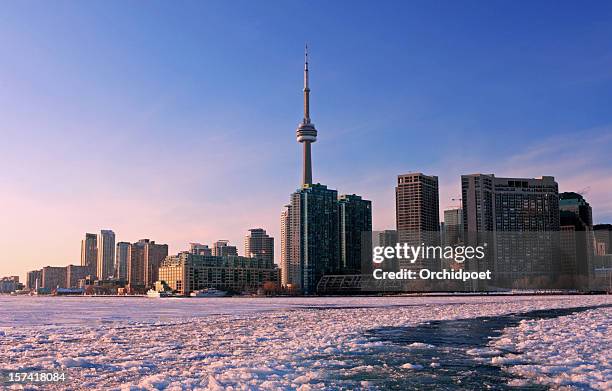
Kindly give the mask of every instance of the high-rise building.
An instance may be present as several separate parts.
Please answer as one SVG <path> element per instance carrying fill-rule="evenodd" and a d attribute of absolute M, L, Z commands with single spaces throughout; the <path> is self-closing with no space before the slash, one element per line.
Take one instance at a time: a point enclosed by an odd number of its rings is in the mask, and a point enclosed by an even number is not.
<path fill-rule="evenodd" d="M 98 279 L 105 280 L 114 275 L 115 251 L 115 233 L 111 230 L 102 230 L 97 239 L 98 248 L 97 255 L 97 270 L 96 275 Z"/>
<path fill-rule="evenodd" d="M 128 249 L 128 266 L 127 271 L 128 283 L 131 289 L 135 291 L 141 291 L 153 285 L 159 278 L 159 266 L 161 262 L 168 254 L 168 246 L 165 244 L 158 244 L 148 239 L 142 239 L 137 242 L 130 245 Z"/>
<path fill-rule="evenodd" d="M 34 271 L 30 271 L 27 273 L 26 284 L 26 288 L 30 290 L 34 290 L 38 287 L 41 287 L 42 283 L 42 270 L 32 270 Z"/>
<path fill-rule="evenodd" d="M 66 267 L 57 267 L 47 266 L 42 268 L 42 280 L 41 287 L 46 289 L 51 290 L 58 288 L 66 288 L 66 280 L 67 272 Z"/>
<path fill-rule="evenodd" d="M 290 204 L 285 206 L 281 214 L 281 283 L 305 294 L 312 294 L 316 293 L 318 283 L 324 275 L 341 273 L 341 234 L 344 252 L 343 265 L 346 265 L 345 272 L 358 271 L 361 254 L 361 242 L 356 233 L 371 229 L 371 203 L 356 196 L 346 196 L 339 203 L 337 191 L 318 183 L 313 183 L 312 172 L 311 144 L 316 141 L 317 131 L 310 117 L 310 100 L 308 52 L 306 50 L 304 68 L 304 115 L 296 130 L 297 141 L 303 145 L 303 155 L 302 186 L 290 196 Z"/>
<path fill-rule="evenodd" d="M 525 287 L 526 281 L 541 281 L 546 278 L 553 282 L 558 276 L 560 269 L 558 252 L 560 223 L 559 216 L 559 201 L 558 186 L 553 177 L 547 176 L 539 178 L 500 178 L 490 174 L 462 175 L 463 220 L 464 232 L 472 239 L 476 233 L 481 241 L 488 234 L 488 240 L 494 247 L 489 263 L 498 286 Z"/>
<path fill-rule="evenodd" d="M 238 256 L 237 247 L 229 245 L 229 240 L 219 240 L 214 242 L 212 248 L 212 256 Z"/>
<path fill-rule="evenodd" d="M 87 266 L 68 265 L 66 268 L 66 288 L 79 288 L 79 280 L 87 278 L 90 274 L 90 268 Z"/>
<path fill-rule="evenodd" d="M 594 245 L 594 239 L 592 221 L 592 208 L 582 195 L 572 192 L 565 192 L 560 194 L 559 199 L 561 239 L 560 271 L 564 287 L 580 289 L 584 289 L 588 288 L 588 278 L 593 256 L 595 252 Z"/>
<path fill-rule="evenodd" d="M 289 218 L 290 234 L 289 269 L 294 271 L 292 278 L 288 283 L 299 289 L 305 294 L 315 294 L 318 280 L 325 274 L 333 274 L 338 273 L 340 268 L 339 239 L 339 213 L 337 191 L 320 184 L 307 184 L 292 194 Z"/>
<path fill-rule="evenodd" d="M 445 244 L 450 245 L 456 245 L 463 242 L 463 214 L 461 208 L 452 208 L 444 211 L 444 239 Z"/>
<path fill-rule="evenodd" d="M 245 238 L 245 257 L 257 258 L 274 261 L 274 239 L 268 235 L 264 229 L 259 228 L 249 229 L 249 234 Z"/>
<path fill-rule="evenodd" d="M 208 245 L 206 245 L 199 243 L 190 243 L 190 252 L 191 254 L 200 255 L 204 255 L 211 256 L 212 254 L 212 249 L 210 249 Z"/>
<path fill-rule="evenodd" d="M 592 209 L 589 203 L 584 198 L 582 195 L 574 192 L 564 192 L 559 195 L 559 204 L 560 216 L 562 220 L 565 218 L 567 223 L 569 223 L 571 219 L 571 224 L 578 223 L 583 229 L 592 228 L 593 224 L 592 213 Z"/>
<path fill-rule="evenodd" d="M 297 281 L 297 271 L 295 267 L 295 263 L 290 262 L 291 244 L 290 208 L 292 206 L 289 204 L 284 206 L 280 216 L 281 234 L 281 257 L 280 261 L 281 273 L 281 285 L 286 288 L 291 281 Z"/>
<path fill-rule="evenodd" d="M 427 246 L 439 244 L 440 238 L 439 198 L 438 177 L 425 175 L 421 173 L 409 173 L 397 176 L 396 197 L 396 225 L 399 242 L 417 246 L 425 244 Z M 425 259 L 417 259 L 414 263 L 399 258 L 397 262 L 400 268 L 419 269 L 426 267 L 433 270 L 439 267 L 439 259 L 428 259 L 425 264 Z"/>
<path fill-rule="evenodd" d="M 81 242 L 81 266 L 86 266 L 90 268 L 90 273 L 94 275 L 97 273 L 97 235 L 92 233 L 86 233 L 85 238 Z"/>
<path fill-rule="evenodd" d="M 612 254 L 612 224 L 598 224 L 593 227 L 596 241 L 597 255 L 603 255 Z"/>
<path fill-rule="evenodd" d="M 340 269 L 342 274 L 360 274 L 362 271 L 362 263 L 371 257 L 372 249 L 372 214 L 371 201 L 362 199 L 362 197 L 354 195 L 342 195 L 338 196 L 339 216 Z"/>
<path fill-rule="evenodd" d="M 126 242 L 118 242 L 116 246 L 115 273 L 115 277 L 122 280 L 127 281 L 128 277 L 128 269 L 129 253 L 129 249 L 130 243 Z"/>

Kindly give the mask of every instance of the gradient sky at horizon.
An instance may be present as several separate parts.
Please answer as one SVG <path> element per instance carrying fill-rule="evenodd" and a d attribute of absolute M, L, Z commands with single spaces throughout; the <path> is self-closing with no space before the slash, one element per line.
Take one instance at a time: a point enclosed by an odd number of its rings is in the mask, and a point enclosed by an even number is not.
<path fill-rule="evenodd" d="M 373 201 L 374 229 L 394 228 L 394 187 L 396 174 L 417 170 L 441 178 L 440 208 L 449 208 L 460 191 L 460 174 L 482 172 L 505 176 L 556 176 L 561 191 L 582 191 L 593 207 L 595 222 L 612 222 L 612 109 L 612 2 L 517 1 L 410 2 L 318 1 L 187 1 L 181 2 L 131 1 L 47 2 L 4 2 L 0 8 L 0 248 L 0 276 L 18 274 L 47 265 L 79 264 L 80 240 L 86 233 L 112 228 L 120 241 L 148 238 L 170 245 L 171 254 L 188 247 L 188 243 L 228 239 L 243 252 L 243 236 L 250 227 L 263 227 L 279 241 L 279 212 L 300 182 L 301 147 L 295 140 L 295 129 L 302 116 L 302 67 L 304 42 L 310 46 L 312 118 L 320 133 L 313 147 L 313 179 L 345 193 L 357 193 Z"/>

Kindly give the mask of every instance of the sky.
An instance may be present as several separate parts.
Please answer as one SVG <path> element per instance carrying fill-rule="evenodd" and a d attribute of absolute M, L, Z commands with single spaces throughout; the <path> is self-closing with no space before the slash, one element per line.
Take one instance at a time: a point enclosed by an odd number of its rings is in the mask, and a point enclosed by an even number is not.
<path fill-rule="evenodd" d="M 456 206 L 461 174 L 481 172 L 505 176 L 556 176 L 561 191 L 581 191 L 591 205 L 596 223 L 612 222 L 612 2 L 517 1 L 261 1 L 50 1 L 3 2 L 0 14 L 0 276 L 20 274 L 49 265 L 80 264 L 80 241 L 87 232 L 114 229 L 119 242 L 148 238 L 169 245 L 171 254 L 186 249 L 190 242 L 210 243 L 227 238 L 243 252 L 243 238 L 249 228 L 262 227 L 275 237 L 278 252 L 281 210 L 301 181 L 301 149 L 294 132 L 302 116 L 303 49 L 307 41 L 310 55 L 311 117 L 319 132 L 313 151 L 313 179 L 343 193 L 355 193 L 373 201 L 373 229 L 394 229 L 394 187 L 397 174 L 416 171 L 439 176 L 441 209 Z"/>

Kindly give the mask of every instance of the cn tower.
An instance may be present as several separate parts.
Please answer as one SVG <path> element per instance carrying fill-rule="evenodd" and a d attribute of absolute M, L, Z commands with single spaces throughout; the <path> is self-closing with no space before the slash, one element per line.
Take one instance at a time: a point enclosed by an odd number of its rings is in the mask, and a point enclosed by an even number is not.
<path fill-rule="evenodd" d="M 304 96 L 304 117 L 302 121 L 298 126 L 296 133 L 297 141 L 303 144 L 303 179 L 302 184 L 303 186 L 312 184 L 312 173 L 311 150 L 311 143 L 316 142 L 317 132 L 313 123 L 311 123 L 309 112 L 309 98 L 310 88 L 309 90 L 308 49 L 306 45 L 305 52 L 304 75 L 304 86 L 303 90 Z"/>

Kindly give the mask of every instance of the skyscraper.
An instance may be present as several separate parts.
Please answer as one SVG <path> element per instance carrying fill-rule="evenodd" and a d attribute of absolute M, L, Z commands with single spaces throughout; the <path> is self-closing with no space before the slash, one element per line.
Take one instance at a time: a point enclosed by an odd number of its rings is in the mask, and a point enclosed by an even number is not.
<path fill-rule="evenodd" d="M 92 233 L 86 233 L 85 238 L 81 242 L 81 266 L 86 266 L 90 268 L 90 273 L 94 275 L 97 273 L 97 235 Z"/>
<path fill-rule="evenodd" d="M 137 242 L 130 244 L 128 250 L 128 266 L 127 270 L 128 278 L 128 284 L 131 290 L 136 291 L 142 291 L 152 286 L 159 278 L 159 266 L 161 262 L 168 254 L 168 246 L 165 244 L 158 244 L 148 239 L 142 239 Z"/>
<path fill-rule="evenodd" d="M 249 229 L 249 234 L 245 238 L 245 256 L 251 258 L 257 258 L 267 260 L 274 261 L 274 239 L 268 235 L 264 229 L 259 228 Z"/>
<path fill-rule="evenodd" d="M 295 263 L 290 262 L 291 244 L 291 228 L 290 211 L 291 205 L 285 205 L 281 213 L 280 221 L 281 229 L 281 256 L 280 260 L 281 274 L 281 285 L 285 287 L 293 281 L 297 281 L 295 266 Z"/>
<path fill-rule="evenodd" d="M 337 191 L 320 184 L 307 184 L 291 195 L 290 219 L 290 262 L 297 271 L 293 276 L 294 280 L 288 282 L 294 285 L 305 294 L 315 294 L 318 280 L 325 274 L 334 274 L 339 272 L 339 213 Z"/>
<path fill-rule="evenodd" d="M 439 241 L 439 231 L 440 227 L 438 177 L 425 175 L 421 173 L 410 173 L 397 176 L 396 197 L 396 226 L 398 234 L 398 240 L 402 243 L 408 243 L 412 245 L 420 245 L 424 243 L 428 245 L 436 245 Z M 424 266 L 419 260 L 413 264 L 406 264 L 400 260 L 400 267 L 417 268 Z M 434 260 L 430 260 L 428 266 L 433 267 Z"/>
<path fill-rule="evenodd" d="M 372 216 L 371 201 L 365 200 L 361 197 L 353 194 L 354 195 L 340 195 L 338 199 L 339 209 L 339 231 L 340 251 L 340 272 L 344 274 L 360 274 L 362 271 L 362 262 L 371 257 L 371 246 Z"/>
<path fill-rule="evenodd" d="M 229 245 L 229 240 L 219 240 L 214 242 L 212 248 L 212 256 L 238 256 L 237 247 Z"/>
<path fill-rule="evenodd" d="M 597 251 L 598 255 L 612 254 L 612 224 L 598 224 L 593 227 L 597 245 Z"/>
<path fill-rule="evenodd" d="M 452 208 L 444 211 L 444 232 L 445 244 L 452 245 L 457 245 L 463 241 L 463 216 L 461 208 Z"/>
<path fill-rule="evenodd" d="M 98 236 L 97 267 L 97 278 L 103 280 L 113 276 L 114 274 L 115 250 L 115 233 L 111 230 L 101 230 L 101 232 Z"/>
<path fill-rule="evenodd" d="M 126 281 L 128 278 L 128 269 L 129 249 L 130 243 L 126 242 L 118 242 L 116 248 L 115 273 L 116 278 Z"/>
<path fill-rule="evenodd" d="M 545 176 L 538 178 L 500 178 L 490 174 L 462 175 L 463 222 L 464 231 L 472 239 L 475 232 L 481 241 L 484 235 L 489 235 L 487 241 L 494 242 L 494 249 L 489 263 L 498 285 L 506 287 L 524 287 L 528 281 L 543 281 L 545 277 L 552 281 L 556 279 L 560 270 L 559 259 L 559 201 L 558 186 L 553 177 Z"/>

